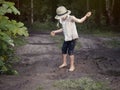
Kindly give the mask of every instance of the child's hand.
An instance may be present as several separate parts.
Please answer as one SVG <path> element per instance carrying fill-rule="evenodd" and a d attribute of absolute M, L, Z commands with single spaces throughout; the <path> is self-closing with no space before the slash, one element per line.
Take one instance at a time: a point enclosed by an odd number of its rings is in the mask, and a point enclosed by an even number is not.
<path fill-rule="evenodd" d="M 55 36 L 55 32 L 53 30 L 50 34 L 51 36 Z"/>
<path fill-rule="evenodd" d="M 92 13 L 90 12 L 89 11 L 86 15 L 86 17 L 90 17 Z"/>

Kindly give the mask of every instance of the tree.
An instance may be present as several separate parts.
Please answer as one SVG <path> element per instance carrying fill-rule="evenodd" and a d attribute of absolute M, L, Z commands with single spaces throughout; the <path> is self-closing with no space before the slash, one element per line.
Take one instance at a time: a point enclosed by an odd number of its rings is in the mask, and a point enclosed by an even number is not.
<path fill-rule="evenodd" d="M 33 14 L 34 16 L 33 11 L 33 0 L 31 0 L 31 23 L 32 25 L 34 21 L 34 17 Z"/>
<path fill-rule="evenodd" d="M 107 19 L 108 17 L 107 21 L 108 19 L 107 23 L 111 25 L 112 25 L 113 21 L 112 11 L 114 6 L 113 7 L 114 3 L 114 0 L 112 0 L 112 5 L 110 0 L 105 0 L 106 2 L 106 7 Z"/>
<path fill-rule="evenodd" d="M 86 0 L 87 11 L 88 11 L 90 7 L 89 6 L 89 0 Z"/>
<path fill-rule="evenodd" d="M 112 12 L 114 18 L 113 19 L 113 24 L 116 25 L 120 25 L 120 0 L 115 0 L 114 3 L 113 7 Z"/>

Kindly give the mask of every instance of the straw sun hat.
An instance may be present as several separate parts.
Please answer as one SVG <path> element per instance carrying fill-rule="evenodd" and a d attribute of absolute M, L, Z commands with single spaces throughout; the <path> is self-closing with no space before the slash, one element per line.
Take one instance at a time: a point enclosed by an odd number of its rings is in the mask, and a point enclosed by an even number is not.
<path fill-rule="evenodd" d="M 59 19 L 67 15 L 71 14 L 71 11 L 66 9 L 64 6 L 59 6 L 56 10 L 57 16 L 56 14 L 55 19 Z"/>

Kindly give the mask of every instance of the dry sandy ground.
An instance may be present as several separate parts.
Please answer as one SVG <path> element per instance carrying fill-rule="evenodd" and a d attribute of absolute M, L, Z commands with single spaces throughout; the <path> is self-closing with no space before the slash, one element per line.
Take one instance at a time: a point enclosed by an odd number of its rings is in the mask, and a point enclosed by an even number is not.
<path fill-rule="evenodd" d="M 58 90 L 57 88 L 53 87 L 53 83 L 58 80 L 65 79 L 69 79 L 85 77 L 89 77 L 102 81 L 108 81 L 110 86 L 113 90 L 120 90 L 120 49 L 116 48 L 117 49 L 107 48 L 106 48 L 103 42 L 103 41 L 111 39 L 109 38 L 97 37 L 87 36 L 81 35 L 79 40 L 77 41 L 81 43 L 81 48 L 77 49 L 75 53 L 76 57 L 75 59 L 76 69 L 74 72 L 68 72 L 69 67 L 68 63 L 68 67 L 62 69 L 58 69 L 58 67 L 61 63 L 61 52 L 60 48 L 57 47 L 57 43 L 53 41 L 51 37 L 47 34 L 33 34 L 27 38 L 29 42 L 26 46 L 22 46 L 17 50 L 17 54 L 19 55 L 21 59 L 19 63 L 15 64 L 15 68 L 18 70 L 19 74 L 20 75 L 16 76 L 4 75 L 0 76 L 0 90 L 35 90 L 40 87 L 41 87 L 45 90 Z M 68 62 L 69 63 L 69 59 Z"/>

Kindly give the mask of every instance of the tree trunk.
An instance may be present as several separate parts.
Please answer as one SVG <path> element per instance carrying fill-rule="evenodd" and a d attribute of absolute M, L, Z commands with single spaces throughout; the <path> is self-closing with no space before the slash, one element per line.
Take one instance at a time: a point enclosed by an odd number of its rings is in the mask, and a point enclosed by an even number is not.
<path fill-rule="evenodd" d="M 89 10 L 89 0 L 86 1 L 87 11 Z"/>
<path fill-rule="evenodd" d="M 120 1 L 118 0 L 114 0 L 113 11 L 112 10 L 114 19 L 113 22 L 114 25 L 119 25 L 120 23 Z"/>
<path fill-rule="evenodd" d="M 17 0 L 17 5 L 18 11 L 20 7 L 18 6 L 20 6 L 19 1 L 20 0 Z"/>
<path fill-rule="evenodd" d="M 33 0 L 31 0 L 31 23 L 32 25 L 34 21 L 33 10 Z"/>
<path fill-rule="evenodd" d="M 112 25 L 113 19 L 112 13 L 112 9 L 110 5 L 110 0 L 106 0 L 106 10 L 108 21 L 107 20 L 108 24 Z"/>
<path fill-rule="evenodd" d="M 94 8 L 95 8 L 95 19 L 96 25 L 100 25 L 101 23 L 101 1 L 99 0 L 95 1 L 97 0 L 94 0 L 95 4 L 96 4 Z"/>
<path fill-rule="evenodd" d="M 111 11 L 113 12 L 115 1 L 116 0 L 112 0 L 112 4 Z"/>

